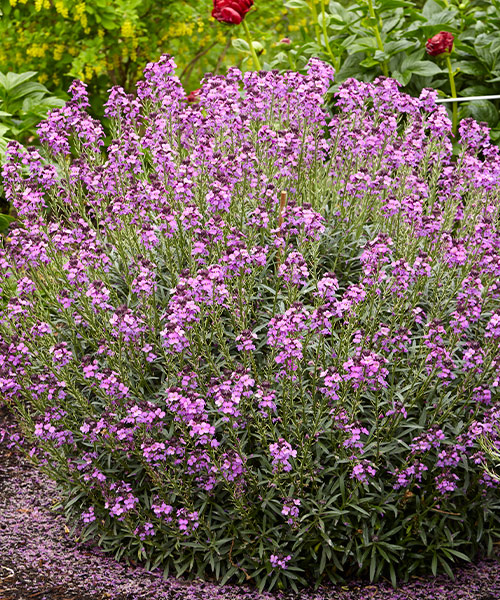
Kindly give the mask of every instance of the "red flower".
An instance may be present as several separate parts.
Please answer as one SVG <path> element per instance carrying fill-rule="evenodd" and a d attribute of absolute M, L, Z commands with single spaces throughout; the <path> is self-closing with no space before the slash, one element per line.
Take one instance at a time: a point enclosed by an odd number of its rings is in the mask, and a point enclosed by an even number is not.
<path fill-rule="evenodd" d="M 247 12 L 249 11 L 253 4 L 253 0 L 214 0 L 214 7 L 212 13 L 212 17 L 219 21 L 224 23 L 237 25 L 240 24 Z"/>
<path fill-rule="evenodd" d="M 451 33 L 442 31 L 431 38 L 427 40 L 426 45 L 426 49 L 427 53 L 431 56 L 437 56 L 446 52 L 451 52 L 453 45 L 454 37 Z"/>

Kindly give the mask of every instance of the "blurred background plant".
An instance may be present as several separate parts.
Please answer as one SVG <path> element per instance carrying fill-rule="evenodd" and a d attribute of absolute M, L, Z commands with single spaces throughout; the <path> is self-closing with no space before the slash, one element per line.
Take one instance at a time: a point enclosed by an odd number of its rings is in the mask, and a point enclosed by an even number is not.
<path fill-rule="evenodd" d="M 64 105 L 64 100 L 51 94 L 45 86 L 34 80 L 37 74 L 34 70 L 22 73 L 0 73 L 0 165 L 3 158 L 9 140 L 13 139 L 27 145 L 36 140 L 36 126 L 45 117 L 50 109 Z M 2 184 L 0 180 L 0 234 L 5 231 L 12 219 L 9 213 L 10 207 L 4 196 Z"/>
<path fill-rule="evenodd" d="M 182 82 L 187 90 L 199 87 L 199 83 L 205 72 L 223 72 L 230 65 L 240 65 L 243 69 L 252 68 L 251 61 L 246 65 L 246 56 L 233 47 L 231 42 L 235 32 L 229 27 L 223 26 L 211 17 L 212 0 L 185 1 L 179 0 L 1 0 L 3 16 L 0 22 L 0 63 L 3 69 L 18 71 L 31 69 L 39 71 L 39 81 L 52 90 L 66 90 L 72 79 L 77 78 L 88 84 L 92 107 L 100 115 L 106 92 L 112 85 L 119 85 L 130 91 L 146 64 L 166 52 L 176 57 Z M 269 44 L 295 29 L 306 26 L 306 16 L 285 7 L 282 0 L 271 0 L 254 7 L 249 22 L 255 36 L 262 44 Z"/>
<path fill-rule="evenodd" d="M 310 21 L 314 28 L 311 36 L 311 28 L 300 28 L 299 32 L 280 44 L 268 67 L 273 68 L 290 68 L 302 70 L 310 56 L 317 56 L 331 63 L 337 70 L 336 86 L 351 76 L 364 81 L 373 81 L 377 76 L 384 75 L 397 79 L 408 93 L 417 96 L 424 87 L 436 88 L 443 97 L 451 95 L 450 83 L 445 61 L 440 57 L 432 58 L 426 55 L 425 46 L 426 40 L 443 30 L 452 33 L 455 39 L 451 57 L 458 95 L 463 97 L 500 94 L 500 0 L 428 0 L 424 2 L 412 2 L 405 0 L 361 0 L 340 2 L 321 0 L 289 0 L 284 4 L 293 11 L 309 12 Z M 493 139 L 498 140 L 500 136 L 498 99 L 459 103 L 459 118 L 472 117 L 490 124 Z"/>

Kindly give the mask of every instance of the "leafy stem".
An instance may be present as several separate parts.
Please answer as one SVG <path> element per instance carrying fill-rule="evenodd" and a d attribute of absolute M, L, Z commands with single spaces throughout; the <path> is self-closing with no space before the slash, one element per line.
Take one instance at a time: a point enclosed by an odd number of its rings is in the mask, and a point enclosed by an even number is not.
<path fill-rule="evenodd" d="M 246 39 L 248 43 L 254 64 L 257 71 L 262 70 L 260 62 L 255 50 L 252 39 L 250 31 L 247 24 L 245 20 L 243 20 L 242 23 L 245 33 Z"/>
<path fill-rule="evenodd" d="M 372 0 L 368 0 L 368 6 L 370 15 L 374 22 L 373 28 L 378 48 L 382 52 L 384 52 L 384 47 L 379 28 L 378 23 L 378 18 L 374 9 L 373 2 Z M 381 66 L 384 76 L 388 77 L 389 75 L 388 66 L 386 61 L 381 62 Z"/>
<path fill-rule="evenodd" d="M 318 44 L 321 48 L 322 45 L 321 42 L 321 38 L 318 20 L 318 15 L 315 4 L 315 0 L 311 0 L 311 10 L 312 10 L 314 26 L 317 40 Z M 323 1 L 322 3 L 322 10 L 323 8 Z M 325 42 L 326 44 L 326 40 L 325 38 Z"/>
<path fill-rule="evenodd" d="M 322 24 L 323 33 L 324 41 L 327 51 L 332 61 L 332 63 L 336 71 L 338 71 L 340 66 L 339 64 L 340 60 L 340 57 L 336 57 L 333 53 L 330 44 L 327 31 L 326 15 L 325 4 L 325 0 L 321 0 Z"/>
<path fill-rule="evenodd" d="M 448 70 L 450 83 L 451 93 L 452 98 L 457 98 L 456 88 L 454 79 L 454 75 L 450 57 L 450 53 L 446 53 L 446 62 Z M 452 102 L 452 132 L 454 137 L 456 137 L 457 129 L 457 123 L 458 119 L 457 114 L 458 111 L 456 102 Z"/>

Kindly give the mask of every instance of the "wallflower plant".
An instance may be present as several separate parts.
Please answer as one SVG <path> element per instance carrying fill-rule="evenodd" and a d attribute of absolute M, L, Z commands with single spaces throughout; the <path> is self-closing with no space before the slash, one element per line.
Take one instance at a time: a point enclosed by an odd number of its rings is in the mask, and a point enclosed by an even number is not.
<path fill-rule="evenodd" d="M 336 95 L 337 114 L 328 116 L 321 104 L 334 75 L 331 67 L 313 58 L 306 74 L 229 70 L 226 76 L 206 76 L 195 102 L 187 102 L 170 56 L 147 66 L 135 96 L 113 87 L 106 106 L 114 137 L 106 149 L 101 124 L 88 116 L 85 84 L 74 82 L 70 101 L 39 126 L 44 152 L 10 143 L 3 172 L 5 189 L 20 217 L 0 255 L 3 302 L 0 324 L 0 394 L 18 414 L 25 450 L 62 488 L 66 513 L 81 530 L 82 539 L 96 539 L 105 550 L 175 573 L 282 588 L 344 580 L 357 576 L 403 578 L 428 570 L 452 572 L 452 564 L 491 553 L 500 531 L 500 491 L 479 441 L 486 436 L 499 448 L 500 311 L 499 148 L 489 145 L 488 128 L 469 119 L 460 122 L 461 153 L 453 160 L 449 118 L 430 89 L 415 99 L 399 92 L 396 81 L 382 77 L 373 84 L 347 79 Z"/>

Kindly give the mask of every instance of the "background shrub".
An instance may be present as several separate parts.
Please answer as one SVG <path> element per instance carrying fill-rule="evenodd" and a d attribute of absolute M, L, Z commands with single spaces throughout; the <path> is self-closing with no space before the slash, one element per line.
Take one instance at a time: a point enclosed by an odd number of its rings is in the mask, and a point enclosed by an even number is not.
<path fill-rule="evenodd" d="M 404 0 L 387 0 L 321 1 L 311 3 L 304 0 L 290 0 L 284 5 L 303 13 L 309 11 L 309 21 L 314 27 L 313 32 L 303 29 L 290 34 L 290 44 L 281 45 L 278 52 L 271 61 L 272 67 L 302 69 L 311 55 L 319 57 L 335 66 L 337 85 L 351 77 L 366 81 L 372 81 L 381 74 L 397 79 L 408 93 L 417 96 L 424 87 L 434 87 L 444 96 L 451 96 L 448 72 L 443 56 L 433 59 L 425 54 L 425 40 L 444 30 L 455 37 L 452 61 L 458 97 L 500 95 L 500 0 L 431 0 L 413 2 Z M 460 118 L 472 117 L 488 123 L 492 129 L 491 135 L 494 140 L 500 139 L 499 109 L 500 104 L 498 99 L 459 103 Z"/>
<path fill-rule="evenodd" d="M 179 73 L 187 89 L 197 88 L 205 72 L 219 70 L 233 64 L 238 65 L 247 58 L 231 46 L 232 37 L 243 37 L 234 28 L 222 26 L 211 18 L 212 0 L 192 2 L 177 1 L 97 0 L 59 0 L 52 2 L 45 0 L 11 0 L 3 3 L 3 17 L 0 21 L 0 63 L 3 69 L 17 71 L 35 70 L 39 72 L 40 81 L 52 90 L 66 89 L 72 79 L 77 78 L 89 84 L 90 100 L 94 110 L 100 112 L 108 89 L 113 85 L 119 85 L 131 91 L 145 64 L 167 51 L 179 57 Z M 289 33 L 289 25 L 293 29 L 306 24 L 305 16 L 297 13 L 290 22 L 290 12 L 280 0 L 272 0 L 255 6 L 248 20 L 253 33 L 261 42 L 276 41 Z"/>
<path fill-rule="evenodd" d="M 114 87 L 105 108 L 113 124 L 113 140 L 104 152 L 102 125 L 88 116 L 85 85 L 74 82 L 70 101 L 39 126 L 47 156 L 11 143 L 4 171 L 5 187 L 21 218 L 0 256 L 4 295 L 13 294 L 1 314 L 0 393 L 15 409 L 24 431 L 26 451 L 62 486 L 67 514 L 107 551 L 135 557 L 176 572 L 283 587 L 360 576 L 398 578 L 431 569 L 451 572 L 452 563 L 491 551 L 499 533 L 499 487 L 487 473 L 479 440 L 487 433 L 497 447 L 500 321 L 498 220 L 500 160 L 498 148 L 490 145 L 487 128 L 471 120 L 461 122 L 461 154 L 452 161 L 449 120 L 429 89 L 417 100 L 399 92 L 395 82 L 387 79 L 372 84 L 349 80 L 339 87 L 337 115 L 327 120 L 321 104 L 333 74 L 328 65 L 312 59 L 306 75 L 230 71 L 226 77 L 206 77 L 198 101 L 188 102 L 168 56 L 147 67 L 134 97 Z"/>

